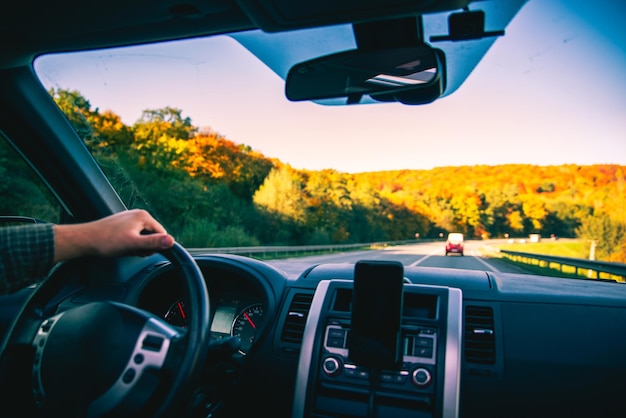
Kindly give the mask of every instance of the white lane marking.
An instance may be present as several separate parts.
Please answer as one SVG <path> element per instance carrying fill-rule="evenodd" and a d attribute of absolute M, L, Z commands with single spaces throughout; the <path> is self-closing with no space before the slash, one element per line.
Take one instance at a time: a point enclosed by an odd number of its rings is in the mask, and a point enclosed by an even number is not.
<path fill-rule="evenodd" d="M 495 272 L 500 272 L 497 268 L 490 264 L 480 257 L 478 256 L 471 256 L 473 257 L 477 260 L 482 263 L 490 269 Z"/>
<path fill-rule="evenodd" d="M 421 263 L 434 255 L 435 255 L 441 252 L 440 249 L 435 249 L 437 250 L 433 250 L 430 254 L 424 256 L 413 263 L 412 263 L 408 266 L 415 266 L 421 264 Z"/>
<path fill-rule="evenodd" d="M 414 262 L 409 265 L 411 266 L 415 266 L 420 264 L 429 258 L 441 252 L 440 251 L 439 249 L 435 249 L 437 250 L 433 250 L 430 254 L 426 255 Z M 472 255 L 475 259 L 483 264 L 491 271 L 496 272 L 501 272 L 497 268 L 487 262 L 483 259 L 481 257 Z"/>

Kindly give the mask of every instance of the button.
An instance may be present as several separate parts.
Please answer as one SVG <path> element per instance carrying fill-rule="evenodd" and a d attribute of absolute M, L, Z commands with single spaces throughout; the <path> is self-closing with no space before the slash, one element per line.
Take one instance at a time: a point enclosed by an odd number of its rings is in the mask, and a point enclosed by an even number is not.
<path fill-rule="evenodd" d="M 333 338 L 344 339 L 346 334 L 346 330 L 345 329 L 333 328 L 329 328 L 328 333 L 328 339 Z"/>
<path fill-rule="evenodd" d="M 388 383 L 399 384 L 403 384 L 406 380 L 406 374 L 408 373 L 401 374 L 403 373 L 386 372 L 385 373 L 381 373 L 380 376 L 381 381 Z"/>
<path fill-rule="evenodd" d="M 394 378 L 392 374 L 390 373 L 381 373 L 380 376 L 381 381 L 391 383 L 394 381 Z"/>
<path fill-rule="evenodd" d="M 332 357 L 329 357 L 324 360 L 323 365 L 323 370 L 325 374 L 329 376 L 333 376 L 339 374 L 341 370 L 341 363 L 336 358 Z"/>
<path fill-rule="evenodd" d="M 136 354 L 133 359 L 134 363 L 137 364 L 142 364 L 145 359 L 144 355 L 142 354 Z"/>
<path fill-rule="evenodd" d="M 406 381 L 407 375 L 407 374 L 398 373 L 394 375 L 394 383 L 402 384 Z"/>
<path fill-rule="evenodd" d="M 419 357 L 422 357 L 431 358 L 433 354 L 433 349 L 428 347 L 417 347 L 415 351 L 415 355 Z"/>
<path fill-rule="evenodd" d="M 155 335 L 147 335 L 144 339 L 142 344 L 142 348 L 148 350 L 158 352 L 160 351 L 164 340 L 163 337 L 162 337 Z"/>
<path fill-rule="evenodd" d="M 433 338 L 427 337 L 418 337 L 416 338 L 415 339 L 415 344 L 416 346 L 425 347 L 432 347 L 433 345 Z"/>
<path fill-rule="evenodd" d="M 134 369 L 130 368 L 123 374 L 122 379 L 122 381 L 127 384 L 131 383 L 135 377 L 136 376 L 136 372 Z"/>
<path fill-rule="evenodd" d="M 412 376 L 412 382 L 418 387 L 425 387 L 429 385 L 431 381 L 431 374 L 427 369 L 423 368 L 418 368 L 413 371 Z"/>
<path fill-rule="evenodd" d="M 327 340 L 326 345 L 327 347 L 340 348 L 345 348 L 344 339 L 342 338 L 330 338 L 330 335 Z"/>

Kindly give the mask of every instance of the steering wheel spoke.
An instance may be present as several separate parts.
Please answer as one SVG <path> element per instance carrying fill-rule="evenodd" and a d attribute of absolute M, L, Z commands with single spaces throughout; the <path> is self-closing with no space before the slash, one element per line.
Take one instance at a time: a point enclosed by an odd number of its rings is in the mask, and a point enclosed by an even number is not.
<path fill-rule="evenodd" d="M 6 361 L 7 347 L 32 346 L 31 377 L 32 398 L 36 408 L 45 416 L 70 416 L 96 418 L 113 414 L 117 417 L 128 417 L 146 414 L 156 417 L 180 416 L 187 404 L 205 363 L 209 345 L 209 299 L 204 279 L 197 265 L 189 253 L 176 243 L 173 249 L 162 252 L 181 271 L 187 284 L 190 320 L 188 328 L 182 329 L 171 325 L 152 314 L 131 306 L 111 301 L 92 302 L 60 312 L 46 319 L 36 321 L 25 313 L 33 311 L 29 305 L 24 308 L 7 338 L 8 343 L 0 354 L 3 365 Z M 26 367 L 15 369 L 3 367 L 0 371 L 0 381 L 6 382 L 13 378 L 7 370 L 26 372 Z M 35 292 L 46 291 L 46 281 Z M 21 399 L 29 397 L 20 392 Z M 0 416 L 4 408 L 0 404 Z M 1 390 L 7 389 L 3 383 Z"/>

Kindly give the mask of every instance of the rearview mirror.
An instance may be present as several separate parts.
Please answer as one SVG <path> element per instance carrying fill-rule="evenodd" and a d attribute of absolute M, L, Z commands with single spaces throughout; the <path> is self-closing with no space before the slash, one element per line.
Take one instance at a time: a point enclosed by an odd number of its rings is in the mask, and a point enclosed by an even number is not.
<path fill-rule="evenodd" d="M 351 50 L 325 56 L 297 64 L 290 69 L 286 81 L 286 95 L 289 100 L 296 101 L 346 98 L 345 104 L 354 104 L 363 103 L 365 95 L 376 101 L 396 101 L 406 104 L 422 104 L 429 103 L 440 97 L 445 89 L 445 55 L 441 50 L 433 48 L 425 44 L 414 46 L 367 50 Z"/>

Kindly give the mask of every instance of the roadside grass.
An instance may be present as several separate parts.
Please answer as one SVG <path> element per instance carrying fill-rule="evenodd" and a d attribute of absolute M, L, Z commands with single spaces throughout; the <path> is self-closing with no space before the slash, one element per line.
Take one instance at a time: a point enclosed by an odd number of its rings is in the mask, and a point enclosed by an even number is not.
<path fill-rule="evenodd" d="M 584 240 L 576 239 L 562 239 L 564 240 L 545 241 L 520 243 L 522 242 L 507 243 L 495 245 L 498 249 L 520 252 L 576 258 L 585 258 L 583 259 L 589 258 L 590 244 Z"/>

